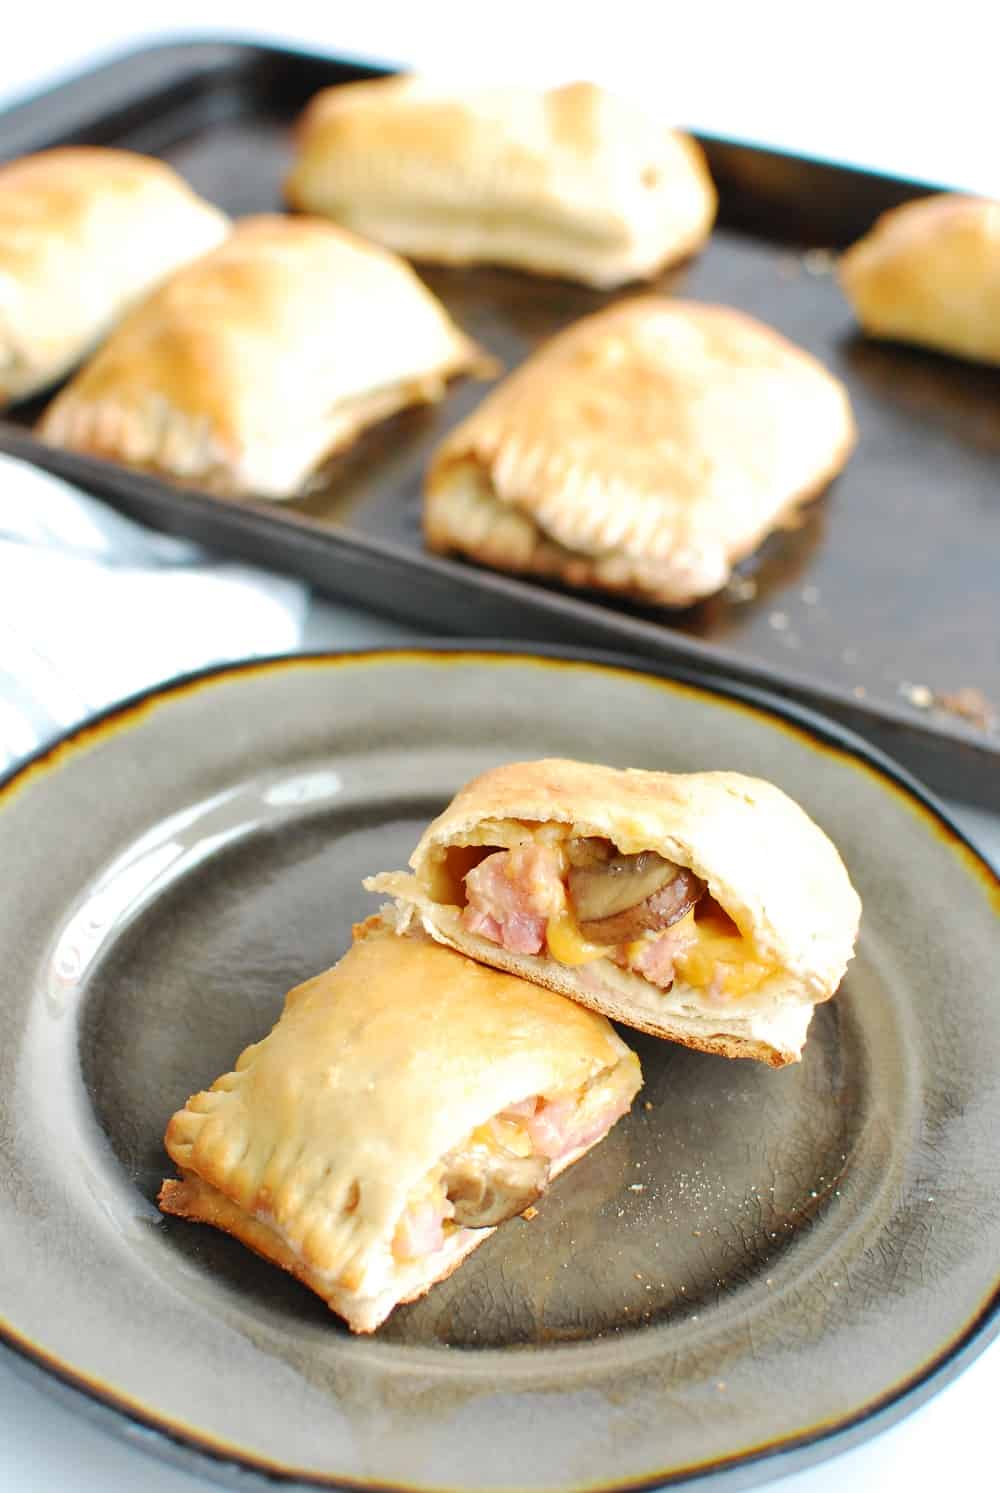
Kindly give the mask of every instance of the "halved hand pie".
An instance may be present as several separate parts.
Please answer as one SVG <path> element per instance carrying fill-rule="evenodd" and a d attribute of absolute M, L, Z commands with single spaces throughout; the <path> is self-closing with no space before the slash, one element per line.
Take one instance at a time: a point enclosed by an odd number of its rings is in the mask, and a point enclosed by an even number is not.
<path fill-rule="evenodd" d="M 909 202 L 882 215 L 871 230 L 840 258 L 838 273 L 841 284 L 867 335 L 919 344 L 976 361 L 1000 364 L 1000 202 L 942 193 Z"/>
<path fill-rule="evenodd" d="M 165 1181 L 158 1201 L 164 1212 L 215 1225 L 304 1281 L 358 1332 L 372 1332 L 400 1302 L 414 1300 L 447 1275 L 501 1222 L 528 1207 L 553 1178 L 592 1148 L 627 1110 L 642 1080 L 638 1060 L 603 1018 L 535 985 L 471 961 L 419 934 L 399 936 L 374 917 L 355 930 L 355 943 L 340 964 L 289 992 L 283 1015 L 266 1039 L 244 1050 L 233 1072 L 224 1075 L 171 1118 L 164 1142 L 183 1179 Z"/>
<path fill-rule="evenodd" d="M 731 772 L 681 774 L 628 770 L 557 759 L 500 766 L 467 784 L 422 836 L 410 861 L 414 874 L 382 873 L 364 884 L 396 899 L 399 927 L 419 926 L 446 945 L 546 986 L 628 1025 L 704 1051 L 756 1058 L 778 1067 L 799 1058 L 814 1006 L 834 994 L 852 957 L 861 905 L 835 847 L 800 807 L 772 784 Z"/>
<path fill-rule="evenodd" d="M 402 259 L 320 220 L 264 215 L 242 220 L 223 245 L 183 270 L 141 303 L 47 409 L 39 429 L 46 441 L 160 472 L 224 495 L 254 494 L 278 499 L 293 497 L 307 486 L 327 456 L 350 443 L 364 428 L 408 404 L 441 398 L 447 378 L 488 364 Z"/>
<path fill-rule="evenodd" d="M 217 245 L 230 230 L 227 215 L 197 196 L 164 161 L 116 149 L 80 146 L 51 149 L 0 166 L 0 403 L 25 398 L 54 382 L 72 368 L 142 295 L 180 266 Z"/>
<path fill-rule="evenodd" d="M 498 263 L 606 287 L 649 276 L 698 249 L 710 234 L 717 198 L 701 151 L 694 141 L 595 84 L 579 82 L 547 90 L 525 87 L 450 88 L 410 76 L 332 86 L 314 97 L 298 128 L 298 155 L 286 186 L 288 200 L 297 208 L 326 215 L 411 257 L 455 264 Z"/>
<path fill-rule="evenodd" d="M 747 555 L 800 504 L 820 491 L 844 465 L 856 437 L 847 391 L 815 359 L 766 326 L 731 308 L 648 296 L 617 303 L 558 334 L 496 388 L 444 441 L 433 458 L 425 485 L 424 534 L 432 550 L 455 551 L 499 569 L 554 577 L 574 586 L 599 588 L 669 605 L 684 605 L 723 587 L 737 561 Z"/>

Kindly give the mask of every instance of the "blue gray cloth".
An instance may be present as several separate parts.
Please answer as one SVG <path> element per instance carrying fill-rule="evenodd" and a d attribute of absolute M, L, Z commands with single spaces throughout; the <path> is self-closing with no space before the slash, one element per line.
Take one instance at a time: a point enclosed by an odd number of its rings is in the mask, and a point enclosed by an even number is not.
<path fill-rule="evenodd" d="M 0 454 L 0 773 L 89 714 L 150 685 L 204 666 L 233 659 L 294 651 L 302 643 L 309 598 L 305 585 L 249 566 L 228 562 L 192 543 L 157 534 L 65 482 L 22 461 Z"/>

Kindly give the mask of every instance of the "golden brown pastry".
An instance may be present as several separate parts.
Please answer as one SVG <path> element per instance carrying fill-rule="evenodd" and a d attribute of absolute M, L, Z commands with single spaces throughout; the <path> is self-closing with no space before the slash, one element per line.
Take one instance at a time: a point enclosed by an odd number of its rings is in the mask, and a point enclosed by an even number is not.
<path fill-rule="evenodd" d="M 302 1280 L 357 1332 L 373 1331 L 400 1302 L 414 1300 L 447 1275 L 503 1221 L 531 1205 L 553 1178 L 592 1148 L 628 1108 L 642 1080 L 638 1061 L 605 1020 L 537 986 L 480 965 L 417 934 L 400 938 L 374 918 L 355 929 L 355 943 L 340 964 L 289 992 L 282 1017 L 266 1038 L 245 1050 L 232 1071 L 172 1116 L 164 1142 L 183 1179 L 164 1182 L 159 1201 L 164 1212 L 215 1225 Z"/>
<path fill-rule="evenodd" d="M 573 586 L 600 588 L 667 605 L 685 605 L 723 587 L 735 562 L 749 554 L 797 506 L 820 491 L 844 465 L 856 437 L 847 391 L 815 359 L 766 326 L 731 308 L 648 296 L 618 303 L 562 331 L 502 382 L 442 443 L 432 461 L 425 487 L 424 533 L 432 550 L 458 552 L 498 569 L 553 577 Z"/>
<path fill-rule="evenodd" d="M 230 229 L 226 215 L 196 195 L 163 161 L 116 149 L 91 147 L 62 147 L 21 158 L 0 167 L 0 404 L 27 397 L 60 378 L 83 357 L 137 299 L 183 264 L 217 245 Z"/>
<path fill-rule="evenodd" d="M 1000 363 L 1000 202 L 941 193 L 907 203 L 882 215 L 871 230 L 839 259 L 839 280 L 864 330 L 872 336 L 919 344 L 965 358 L 990 363 Z"/>
<path fill-rule="evenodd" d="M 261 216 L 244 219 L 218 249 L 181 271 L 139 305 L 46 410 L 39 428 L 44 440 L 168 475 L 224 495 L 254 494 L 282 500 L 302 492 L 328 455 L 352 442 L 361 430 L 407 404 L 441 398 L 447 378 L 487 363 L 402 259 L 319 219 Z"/>
<path fill-rule="evenodd" d="M 364 884 L 396 898 L 398 928 L 421 926 L 434 938 L 475 958 L 525 977 L 633 1027 L 701 1050 L 782 1065 L 799 1059 L 814 1007 L 834 994 L 853 952 L 861 906 L 834 845 L 798 805 L 770 783 L 728 771 L 675 775 L 553 759 L 499 766 L 467 784 L 424 833 L 410 861 L 414 874 L 383 873 Z"/>
<path fill-rule="evenodd" d="M 593 83 L 579 82 L 543 91 L 526 87 L 448 88 L 410 76 L 332 86 L 313 98 L 298 128 L 298 154 L 285 188 L 289 202 L 298 209 L 325 214 L 411 257 L 454 264 L 487 263 L 510 265 L 606 288 L 649 276 L 698 249 L 709 238 L 717 198 L 702 154 L 695 142 Z"/>

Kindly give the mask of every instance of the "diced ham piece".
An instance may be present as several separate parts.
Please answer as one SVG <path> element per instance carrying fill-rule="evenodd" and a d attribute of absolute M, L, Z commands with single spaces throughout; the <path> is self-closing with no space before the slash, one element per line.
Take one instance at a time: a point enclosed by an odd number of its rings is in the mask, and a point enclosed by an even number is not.
<path fill-rule="evenodd" d="M 524 1122 L 535 1152 L 552 1159 L 558 1157 L 567 1150 L 567 1127 L 572 1117 L 576 1104 L 571 1100 L 543 1102 L 536 1113 Z"/>
<path fill-rule="evenodd" d="M 393 1242 L 393 1252 L 398 1260 L 416 1259 L 434 1253 L 442 1247 L 444 1242 L 443 1222 L 440 1206 L 428 1199 L 410 1206 L 399 1219 Z"/>
<path fill-rule="evenodd" d="M 630 959 L 626 957 L 615 960 L 632 969 L 663 990 L 669 990 L 674 982 L 676 957 L 698 939 L 692 928 L 689 919 L 685 919 L 653 938 L 644 941 L 643 948 L 636 957 Z"/>
<path fill-rule="evenodd" d="M 572 1150 L 591 1145 L 608 1131 L 616 1120 L 627 1111 L 631 1103 L 631 1094 L 623 1093 L 616 1102 L 597 1113 L 582 1111 L 575 1098 L 541 1102 L 536 1113 L 525 1120 L 524 1124 L 536 1152 L 552 1159 L 557 1159 Z"/>
<path fill-rule="evenodd" d="M 531 843 L 506 851 L 499 851 L 487 857 L 465 877 L 468 904 L 463 912 L 463 925 L 469 930 L 500 944 L 509 951 L 524 954 L 537 954 L 544 948 L 547 919 L 562 909 L 565 895 L 561 878 L 562 862 L 559 853 L 552 847 Z"/>
<path fill-rule="evenodd" d="M 498 1117 L 500 1120 L 513 1119 L 519 1120 L 524 1118 L 533 1116 L 538 1108 L 539 1100 L 537 1096 L 532 1097 L 506 1107 Z"/>
<path fill-rule="evenodd" d="M 463 915 L 463 923 L 467 930 L 498 944 L 502 944 L 503 940 L 501 925 L 494 916 L 470 905 L 465 908 Z"/>
<path fill-rule="evenodd" d="M 674 978 L 674 961 L 675 947 L 670 943 L 668 932 L 664 937 L 646 941 L 642 950 L 637 957 L 629 962 L 629 967 L 665 991 L 671 988 Z"/>

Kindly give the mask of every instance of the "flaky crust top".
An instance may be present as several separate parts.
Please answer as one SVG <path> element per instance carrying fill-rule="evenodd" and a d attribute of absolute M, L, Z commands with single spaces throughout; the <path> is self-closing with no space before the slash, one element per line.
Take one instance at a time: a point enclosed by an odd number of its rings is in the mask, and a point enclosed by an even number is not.
<path fill-rule="evenodd" d="M 356 930 L 356 942 L 338 965 L 289 992 L 281 1019 L 266 1038 L 243 1051 L 233 1072 L 224 1075 L 171 1118 L 165 1147 L 183 1174 L 197 1176 L 248 1213 L 266 1221 L 312 1272 L 358 1286 L 374 1251 L 387 1250 L 409 1193 L 448 1150 L 498 1111 L 529 1096 L 570 1090 L 629 1055 L 606 1019 L 520 979 L 483 966 L 419 935 L 399 937 L 374 917 Z"/>
<path fill-rule="evenodd" d="M 837 850 L 819 826 L 785 793 L 766 781 L 731 772 L 680 774 L 616 768 L 561 759 L 507 764 L 487 772 L 466 785 L 423 834 L 409 863 L 424 886 L 431 884 L 434 859 L 442 847 L 459 842 L 483 824 L 518 821 L 530 827 L 541 822 L 567 824 L 575 835 L 607 837 L 626 855 L 649 849 L 695 872 L 765 959 L 791 974 L 813 1002 L 827 998 L 838 987 L 854 948 L 860 916 L 860 902 Z"/>
<path fill-rule="evenodd" d="M 426 481 L 429 496 L 444 492 L 464 466 L 484 473 L 498 501 L 528 515 L 541 531 L 575 554 L 598 556 L 614 550 L 649 564 L 661 559 L 711 578 L 708 590 L 722 583 L 732 562 L 750 552 L 788 509 L 823 486 L 843 464 L 856 437 L 847 391 L 812 356 L 753 318 L 727 307 L 643 295 L 583 319 L 552 339 L 503 382 L 445 439 L 435 456 Z"/>

